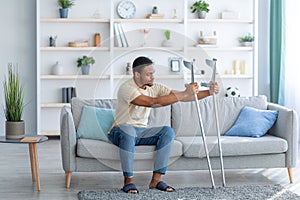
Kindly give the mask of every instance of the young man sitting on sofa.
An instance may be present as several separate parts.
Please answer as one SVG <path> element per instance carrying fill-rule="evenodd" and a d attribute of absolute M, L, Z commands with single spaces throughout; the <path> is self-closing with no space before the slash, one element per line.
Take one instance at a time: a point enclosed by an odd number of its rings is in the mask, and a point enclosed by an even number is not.
<path fill-rule="evenodd" d="M 165 86 L 160 84 L 154 83 L 154 70 L 153 63 L 148 57 L 137 57 L 133 63 L 133 78 L 124 83 L 119 89 L 117 98 L 118 102 L 115 115 L 115 121 L 109 135 L 109 140 L 120 148 L 120 157 L 124 178 L 124 184 L 123 191 L 129 193 L 139 193 L 137 188 L 133 182 L 133 172 L 134 146 L 139 145 L 156 145 L 156 153 L 154 163 L 154 167 L 152 179 L 149 186 L 150 189 L 155 188 L 165 191 L 170 192 L 174 191 L 174 188 L 161 181 L 161 175 L 166 174 L 167 165 L 171 149 L 175 135 L 174 131 L 171 127 L 166 126 L 147 128 L 148 119 L 151 107 L 167 106 L 180 101 L 186 102 L 195 100 L 194 95 L 196 93 L 199 100 L 211 95 L 212 92 L 219 93 L 218 83 L 210 83 L 210 90 L 198 91 L 198 83 L 193 83 L 189 84 L 184 91 L 178 91 L 172 90 Z"/>

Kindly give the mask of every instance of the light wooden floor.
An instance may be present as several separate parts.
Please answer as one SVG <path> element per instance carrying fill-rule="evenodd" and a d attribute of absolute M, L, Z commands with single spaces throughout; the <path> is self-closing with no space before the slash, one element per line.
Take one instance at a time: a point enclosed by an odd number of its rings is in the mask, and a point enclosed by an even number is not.
<path fill-rule="evenodd" d="M 50 140 L 37 146 L 39 159 L 40 176 L 41 184 L 41 191 L 37 192 L 36 183 L 31 181 L 31 176 L 28 145 L 24 144 L 6 144 L 0 143 L 0 152 L 1 156 L 0 163 L 0 199 L 10 200 L 39 199 L 68 200 L 77 199 L 77 192 L 86 189 L 96 189 L 121 188 L 123 179 L 121 172 L 109 173 L 74 173 L 72 177 L 71 189 L 65 189 L 65 177 L 61 162 L 60 141 L 56 138 L 50 138 Z M 244 170 L 227 170 L 225 174 L 226 178 L 227 186 L 259 184 L 279 184 L 300 195 L 300 161 L 295 169 L 293 169 L 294 179 L 294 183 L 290 185 L 286 169 L 266 169 Z M 163 178 L 166 182 L 175 187 L 186 187 L 190 186 L 211 187 L 208 171 L 194 171 L 192 172 L 170 172 Z M 140 172 L 135 174 L 135 182 L 139 189 L 147 188 L 152 172 Z M 214 171 L 216 186 L 221 186 L 221 177 L 219 171 Z"/>

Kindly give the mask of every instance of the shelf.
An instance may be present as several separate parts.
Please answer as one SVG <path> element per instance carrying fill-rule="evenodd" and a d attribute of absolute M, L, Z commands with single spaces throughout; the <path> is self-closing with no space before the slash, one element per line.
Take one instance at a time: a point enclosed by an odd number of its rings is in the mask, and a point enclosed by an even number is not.
<path fill-rule="evenodd" d="M 188 47 L 188 50 L 193 50 L 191 51 L 195 50 L 194 51 L 201 49 L 201 48 L 206 51 L 253 51 L 253 47 L 209 47 L 205 46 L 203 47 Z"/>
<path fill-rule="evenodd" d="M 109 51 L 109 48 L 107 47 L 40 47 L 40 50 L 43 51 Z"/>
<path fill-rule="evenodd" d="M 60 131 L 56 130 L 58 131 L 54 130 L 52 131 L 42 131 L 38 134 L 40 135 L 51 136 L 60 136 Z"/>
<path fill-rule="evenodd" d="M 230 74 L 222 74 L 220 77 L 220 78 L 225 79 L 253 79 L 253 75 L 245 74 L 241 75 L 243 74 L 238 75 Z"/>
<path fill-rule="evenodd" d="M 142 54 L 152 54 L 154 60 L 163 65 L 169 65 L 169 57 L 177 57 L 187 59 L 191 57 L 216 57 L 221 61 L 219 73 L 216 77 L 218 81 L 223 80 L 224 84 L 236 84 L 246 95 L 256 93 L 257 83 L 257 41 L 250 47 L 241 46 L 236 38 L 247 32 L 257 37 L 257 0 L 253 0 L 253 6 L 248 2 L 234 0 L 228 4 L 220 4 L 216 1 L 211 2 L 213 8 L 207 19 L 198 19 L 196 15 L 191 15 L 189 6 L 190 1 L 184 0 L 176 1 L 173 6 L 178 12 L 178 18 L 172 18 L 172 9 L 166 13 L 165 18 L 157 19 L 147 19 L 147 9 L 151 8 L 151 3 L 139 1 L 135 2 L 138 7 L 146 12 L 136 15 L 136 18 L 126 19 L 119 18 L 116 9 L 117 5 L 116 1 L 106 1 L 92 0 L 89 7 L 73 10 L 71 18 L 58 18 L 54 12 L 54 8 L 48 6 L 53 4 L 52 0 L 37 0 L 37 33 L 36 37 L 37 49 L 37 87 L 38 91 L 37 102 L 37 130 L 43 135 L 52 136 L 60 136 L 59 121 L 48 119 L 57 117 L 62 107 L 66 106 L 70 107 L 70 103 L 62 103 L 60 88 L 76 84 L 76 93 L 83 98 L 92 98 L 96 96 L 100 98 L 115 98 L 118 87 L 126 80 L 132 79 L 134 75 L 125 75 L 124 66 L 135 57 Z M 190 83 L 191 72 L 185 69 L 182 63 L 180 72 L 171 72 L 170 67 L 164 68 L 158 68 L 154 76 L 157 81 L 165 84 L 174 89 L 183 87 L 185 83 Z M 84 76 L 74 63 L 79 54 L 93 55 L 99 65 L 95 66 L 95 72 Z M 197 46 L 199 35 L 199 29 L 210 33 L 212 29 L 223 34 L 219 35 L 217 45 L 207 45 Z M 119 47 L 116 36 L 120 35 L 115 32 L 115 23 L 123 24 L 123 31 L 128 41 L 131 45 L 127 47 Z M 234 60 L 247 62 L 248 74 L 225 74 L 225 72 L 233 72 L 232 68 Z M 220 19 L 220 11 L 227 9 L 237 10 L 242 14 L 240 19 Z M 163 47 L 161 42 L 165 38 L 163 34 L 166 29 L 173 31 L 175 40 L 174 47 Z M 61 75 L 52 75 L 51 70 L 51 63 L 58 61 L 67 68 Z M 194 77 L 197 82 L 209 82 L 211 75 L 205 68 L 205 74 L 201 74 L 197 69 Z M 69 47 L 68 44 L 74 40 L 85 40 L 87 37 L 90 41 L 89 47 Z M 49 35 L 58 35 L 58 46 L 50 47 L 48 43 Z M 101 47 L 94 47 L 94 33 L 101 33 Z M 146 28 L 156 29 L 143 38 L 141 30 Z M 95 18 L 87 13 L 92 14 L 97 7 L 103 18 Z M 165 8 L 169 7 L 169 2 L 160 1 L 160 7 Z M 94 87 L 101 82 L 101 88 L 96 91 Z M 138 45 L 145 41 L 149 42 L 144 46 Z M 100 64 L 108 62 L 109 66 L 104 66 Z M 203 67 L 208 67 L 202 62 Z"/>
<path fill-rule="evenodd" d="M 42 18 L 41 17 L 40 22 L 46 22 L 63 23 L 107 23 L 111 21 L 109 19 L 105 19 L 89 18 Z"/>
<path fill-rule="evenodd" d="M 184 75 L 182 74 L 170 74 L 168 75 L 155 75 L 155 79 L 180 79 L 184 78 Z M 120 74 L 118 75 L 114 75 L 113 78 L 116 79 L 129 78 L 127 79 L 132 78 L 133 75 L 124 75 Z"/>
<path fill-rule="evenodd" d="M 107 19 L 87 18 L 42 18 L 41 17 L 40 22 L 57 23 L 109 23 L 111 19 Z M 135 19 L 114 19 L 113 18 L 114 22 L 125 23 L 183 23 L 185 19 L 169 19 L 165 18 L 161 19 L 155 19 L 137 18 Z M 187 19 L 188 23 L 236 23 L 253 24 L 255 20 L 249 19 Z"/>
<path fill-rule="evenodd" d="M 187 19 L 188 23 L 236 23 L 249 24 L 253 24 L 254 22 L 254 20 L 250 19 Z M 127 23 L 183 23 L 184 21 L 184 19 L 145 19 L 141 18 L 143 19 L 114 19 L 114 22 Z"/>
<path fill-rule="evenodd" d="M 44 80 L 68 80 L 79 79 L 84 80 L 103 79 L 110 79 L 110 75 L 92 76 L 94 75 L 41 75 L 41 79 Z M 169 74 L 165 75 L 156 75 L 155 78 L 158 79 L 180 79 L 184 78 L 184 75 L 182 74 Z M 253 78 L 253 76 L 251 75 L 221 75 L 222 78 Z M 125 75 L 120 74 L 116 75 L 113 75 L 113 78 L 116 79 L 128 78 L 132 78 L 132 75 Z M 195 75 L 196 78 L 203 78 L 203 75 Z"/>
<path fill-rule="evenodd" d="M 71 79 L 88 79 L 86 80 L 91 79 L 109 79 L 110 77 L 110 75 L 102 75 L 98 76 L 94 75 L 41 75 L 40 78 L 44 80 L 58 80 L 62 79 L 60 80 Z"/>
<path fill-rule="evenodd" d="M 40 50 L 43 51 L 109 51 L 109 48 L 107 47 L 41 47 Z M 200 48 L 204 49 L 208 51 L 253 51 L 253 47 L 209 47 L 206 46 L 202 47 L 188 47 L 188 50 L 199 50 Z M 119 51 L 128 51 L 139 50 L 143 48 L 155 49 L 156 48 L 164 49 L 172 51 L 183 51 L 183 48 L 177 47 L 114 47 L 114 50 Z"/>
<path fill-rule="evenodd" d="M 157 49 L 161 50 L 163 49 L 169 51 L 183 51 L 183 47 L 165 47 L 161 46 L 155 47 L 145 46 L 147 47 L 114 47 L 113 49 L 116 51 L 133 51 L 148 50 L 146 49 L 153 50 Z"/>
<path fill-rule="evenodd" d="M 70 103 L 42 103 L 41 106 L 41 108 L 61 108 L 65 106 L 66 106 L 70 107 Z"/>
<path fill-rule="evenodd" d="M 146 19 L 140 18 L 142 19 L 114 19 L 114 22 L 123 23 L 183 23 L 184 20 L 182 19 Z"/>
<path fill-rule="evenodd" d="M 254 20 L 250 19 L 188 19 L 188 22 L 191 23 L 236 23 L 249 24 L 253 24 L 254 22 Z"/>
<path fill-rule="evenodd" d="M 185 73 L 187 74 L 178 74 L 160 75 L 155 75 L 155 79 L 184 79 L 186 77 L 190 78 L 189 77 L 191 76 L 190 73 Z M 228 79 L 251 79 L 254 77 L 251 75 L 242 75 L 226 74 L 218 75 L 220 74 L 216 75 L 221 78 Z M 127 79 L 132 78 L 132 75 L 114 75 L 113 78 L 116 79 L 120 79 L 125 78 Z M 195 74 L 195 78 L 205 79 L 209 79 L 211 78 L 204 75 L 199 75 Z"/>

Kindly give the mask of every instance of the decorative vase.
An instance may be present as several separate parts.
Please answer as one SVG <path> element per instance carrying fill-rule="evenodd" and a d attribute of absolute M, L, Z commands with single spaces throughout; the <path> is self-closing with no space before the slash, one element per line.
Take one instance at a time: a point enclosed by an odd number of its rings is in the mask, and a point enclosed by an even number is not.
<path fill-rule="evenodd" d="M 199 11 L 198 13 L 198 17 L 201 19 L 205 19 L 206 17 L 206 12 L 204 11 Z"/>
<path fill-rule="evenodd" d="M 25 123 L 22 119 L 21 121 L 6 121 L 5 128 L 6 134 L 6 138 L 9 139 L 19 139 L 24 137 L 25 133 Z"/>
<path fill-rule="evenodd" d="M 82 75 L 88 75 L 90 70 L 90 65 L 85 65 L 81 66 Z"/>
<path fill-rule="evenodd" d="M 52 74 L 55 75 L 62 75 L 63 73 L 63 67 L 59 64 L 58 60 L 52 67 Z"/>
<path fill-rule="evenodd" d="M 59 9 L 60 17 L 61 18 L 68 18 L 68 8 L 61 8 Z"/>

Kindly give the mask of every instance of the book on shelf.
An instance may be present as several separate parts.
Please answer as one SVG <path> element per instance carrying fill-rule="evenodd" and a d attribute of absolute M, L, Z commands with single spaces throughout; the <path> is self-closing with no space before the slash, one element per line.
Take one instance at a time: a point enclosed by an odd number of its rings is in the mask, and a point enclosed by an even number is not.
<path fill-rule="evenodd" d="M 76 93 L 76 88 L 74 87 L 66 87 L 62 88 L 62 103 L 71 103 L 71 100 L 72 98 L 77 96 Z"/>
<path fill-rule="evenodd" d="M 123 28 L 123 25 L 119 23 L 119 25 L 118 23 L 120 33 L 121 39 L 123 46 L 124 47 L 129 47 L 127 39 Z"/>
<path fill-rule="evenodd" d="M 38 136 L 25 136 L 22 140 L 21 138 L 21 142 L 39 142 L 40 141 L 42 137 Z"/>
<path fill-rule="evenodd" d="M 122 47 L 122 45 L 121 38 L 118 26 L 118 23 L 114 23 L 115 38 L 115 42 L 117 47 Z"/>
<path fill-rule="evenodd" d="M 128 43 L 122 24 L 118 23 L 116 23 L 114 24 L 115 36 L 116 46 L 119 47 L 127 47 L 129 46 Z"/>
<path fill-rule="evenodd" d="M 128 43 L 123 29 L 122 24 L 118 23 L 116 23 L 117 29 L 118 30 L 121 43 L 121 47 L 128 47 Z"/>
<path fill-rule="evenodd" d="M 149 16 L 148 14 L 146 18 L 149 19 L 160 19 L 164 18 L 164 14 L 149 14 Z"/>

